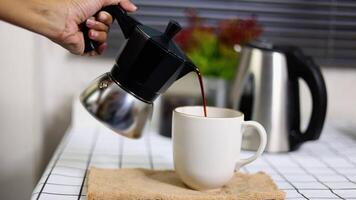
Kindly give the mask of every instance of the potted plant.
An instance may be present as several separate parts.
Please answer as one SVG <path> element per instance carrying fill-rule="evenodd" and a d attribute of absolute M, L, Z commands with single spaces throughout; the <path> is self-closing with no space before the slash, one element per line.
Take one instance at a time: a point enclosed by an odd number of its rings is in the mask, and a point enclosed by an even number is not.
<path fill-rule="evenodd" d="M 198 66 L 204 77 L 208 100 L 210 105 L 225 107 L 226 105 L 226 96 L 230 80 L 234 78 L 239 61 L 239 51 L 236 51 L 243 45 L 256 39 L 260 36 L 262 29 L 255 18 L 245 19 L 237 19 L 221 20 L 216 27 L 205 25 L 203 22 L 202 18 L 200 18 L 195 10 L 191 9 L 187 10 L 188 22 L 188 26 L 181 31 L 175 38 L 176 41 L 186 53 L 193 63 Z"/>

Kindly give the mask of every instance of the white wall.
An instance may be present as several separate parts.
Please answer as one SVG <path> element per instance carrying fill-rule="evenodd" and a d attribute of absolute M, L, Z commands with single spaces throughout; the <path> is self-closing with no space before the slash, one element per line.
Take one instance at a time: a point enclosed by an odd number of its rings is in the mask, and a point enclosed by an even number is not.
<path fill-rule="evenodd" d="M 352 69 L 340 68 L 335 67 L 333 68 L 322 68 L 322 72 L 326 83 L 327 91 L 327 112 L 326 123 L 331 122 L 335 124 L 341 125 L 356 126 L 356 107 L 354 102 L 356 101 L 356 81 L 356 69 Z M 309 121 L 311 109 L 311 94 L 304 81 L 300 81 L 301 109 L 302 126 L 304 129 Z"/>
<path fill-rule="evenodd" d="M 0 21 L 0 130 L 0 199 L 29 199 L 31 192 L 53 152 L 63 135 L 71 120 L 71 107 L 73 98 L 93 79 L 111 68 L 113 61 L 86 57 L 78 57 L 70 55 L 67 51 L 46 39 Z"/>
<path fill-rule="evenodd" d="M 39 81 L 39 77 L 37 73 L 36 63 L 35 42 L 37 38 L 32 34 L 28 32 L 6 24 L 0 21 L 0 121 L 0 199 L 28 199 L 31 192 L 36 181 L 36 177 L 40 174 L 40 165 L 42 158 L 42 139 L 40 111 Z"/>
<path fill-rule="evenodd" d="M 351 124 L 356 125 L 356 69 L 344 69 L 330 68 L 330 69 L 324 69 L 326 82 L 328 93 L 328 120 L 333 121 L 343 121 Z"/>

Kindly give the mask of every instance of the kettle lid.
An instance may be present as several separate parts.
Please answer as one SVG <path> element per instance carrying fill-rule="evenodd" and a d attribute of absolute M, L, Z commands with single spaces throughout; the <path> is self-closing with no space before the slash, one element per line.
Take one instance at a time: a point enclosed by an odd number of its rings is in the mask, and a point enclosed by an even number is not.
<path fill-rule="evenodd" d="M 248 47 L 255 48 L 263 50 L 271 51 L 275 51 L 276 50 L 273 44 L 269 42 L 265 41 L 257 40 L 258 41 L 254 41 L 247 44 Z"/>

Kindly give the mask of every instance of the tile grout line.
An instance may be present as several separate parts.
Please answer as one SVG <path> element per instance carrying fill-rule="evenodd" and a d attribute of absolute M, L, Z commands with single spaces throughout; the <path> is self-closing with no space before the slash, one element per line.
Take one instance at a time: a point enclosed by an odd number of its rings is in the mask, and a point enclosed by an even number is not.
<path fill-rule="evenodd" d="M 47 181 L 46 185 L 51 185 L 66 186 L 81 187 L 81 184 L 69 184 L 55 183 L 48 183 Z"/>
<path fill-rule="evenodd" d="M 352 164 L 352 166 L 356 168 L 356 164 L 346 156 L 339 152 L 339 150 L 335 148 L 328 142 L 323 142 L 324 144 L 328 146 L 328 147 L 336 152 L 338 156 L 339 156 L 346 160 Z M 346 177 L 345 177 L 346 179 L 355 184 L 356 184 L 356 182 L 351 180 Z"/>
<path fill-rule="evenodd" d="M 153 160 L 152 152 L 150 136 L 150 133 L 147 133 L 147 136 L 145 136 L 146 144 L 146 150 L 147 150 L 150 167 L 153 171 L 154 167 Z"/>
<path fill-rule="evenodd" d="M 271 163 L 270 162 L 266 157 L 260 157 L 265 160 L 269 166 L 273 169 L 286 181 L 295 189 L 296 192 L 297 190 L 297 194 L 298 193 L 306 199 L 310 200 L 309 199 L 309 198 L 304 195 L 304 194 L 300 192 L 298 188 L 287 179 L 275 166 Z"/>
<path fill-rule="evenodd" d="M 42 186 L 36 199 L 37 200 L 39 200 L 40 197 L 43 192 L 45 185 L 46 187 L 46 183 L 47 183 L 50 176 L 53 171 L 54 168 L 58 162 L 64 151 L 68 144 L 69 144 L 70 140 L 70 138 L 74 135 L 70 132 L 68 132 L 66 136 L 65 140 L 62 140 L 66 142 L 65 143 L 61 149 L 60 150 L 57 157 L 51 167 L 51 169 L 48 175 L 45 180 L 44 184 Z M 69 133 L 71 134 L 68 134 Z"/>
<path fill-rule="evenodd" d="M 356 184 L 355 182 L 351 180 L 346 176 L 338 171 L 332 167 L 326 162 L 322 159 L 309 150 L 307 151 L 312 155 L 318 160 L 327 166 L 327 168 L 333 171 L 337 174 L 344 177 L 346 179 L 350 182 Z"/>
<path fill-rule="evenodd" d="M 46 183 L 46 185 L 54 185 L 67 186 L 71 186 L 80 187 L 81 185 L 66 184 L 54 183 Z M 326 188 L 327 189 L 320 189 L 310 188 L 306 188 L 302 190 L 316 191 L 314 190 L 330 190 Z M 350 188 L 342 188 L 340 189 L 335 189 L 338 190 L 349 191 L 353 191 L 356 189 Z M 294 189 L 282 189 L 285 190 L 296 190 Z M 33 194 L 37 194 L 40 192 L 35 192 L 37 193 L 33 193 Z M 45 183 L 41 183 L 39 185 L 43 184 Z M 307 183 L 309 182 L 304 182 Z M 276 182 L 278 182 L 277 180 Z M 44 191 L 43 193 L 45 193 Z"/>
<path fill-rule="evenodd" d="M 327 185 L 323 182 L 318 179 L 315 175 L 311 173 L 305 168 L 296 160 L 290 155 L 288 155 L 289 158 L 301 168 L 308 174 L 312 176 L 314 178 L 321 184 L 328 188 L 330 191 L 332 193 L 341 199 L 345 200 L 343 199 L 345 198 L 343 198 L 337 194 Z"/>
<path fill-rule="evenodd" d="M 75 194 L 61 194 L 49 192 L 43 192 L 43 194 L 47 194 L 59 196 L 67 196 L 76 197 L 79 195 Z M 80 195 L 83 196 L 87 196 L 85 195 Z"/>
<path fill-rule="evenodd" d="M 124 146 L 124 139 L 123 137 L 119 135 L 118 140 L 118 154 L 119 152 L 118 157 L 118 168 L 122 168 L 123 152 L 124 148 L 123 150 Z"/>
<path fill-rule="evenodd" d="M 94 134 L 96 135 L 93 136 L 93 140 L 91 145 L 89 157 L 87 161 L 86 168 L 83 179 L 79 193 L 78 198 L 78 200 L 80 200 L 85 182 L 87 176 L 88 170 L 89 167 L 91 162 L 95 147 L 96 147 L 97 142 L 99 135 L 99 128 L 97 128 Z"/>
<path fill-rule="evenodd" d="M 75 176 L 63 174 L 57 173 L 52 173 L 51 175 L 59 176 L 73 178 L 83 178 L 80 176 Z"/>
<path fill-rule="evenodd" d="M 350 158 L 346 156 L 345 155 L 340 153 L 339 149 L 335 148 L 329 141 L 324 141 L 323 143 L 327 145 L 330 148 L 334 150 L 335 150 L 336 153 L 341 156 L 347 160 L 355 167 L 356 167 L 356 161 L 350 160 Z M 343 135 L 349 139 L 353 139 L 352 137 L 345 133 L 346 132 L 338 128 L 334 127 L 333 126 L 334 131 L 340 131 Z M 354 145 L 350 145 L 347 147 L 354 147 Z"/>

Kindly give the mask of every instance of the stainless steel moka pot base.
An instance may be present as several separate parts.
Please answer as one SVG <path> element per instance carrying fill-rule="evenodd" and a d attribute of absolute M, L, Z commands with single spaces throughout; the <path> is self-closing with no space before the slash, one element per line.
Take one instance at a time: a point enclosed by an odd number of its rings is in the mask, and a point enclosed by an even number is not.
<path fill-rule="evenodd" d="M 141 135 L 147 121 L 151 118 L 153 106 L 153 104 L 139 99 L 128 91 L 126 91 L 115 82 L 109 72 L 95 79 L 86 90 L 84 90 L 80 97 L 82 104 L 91 115 L 111 129 L 115 132 L 119 133 L 124 136 L 131 138 L 139 138 Z"/>

